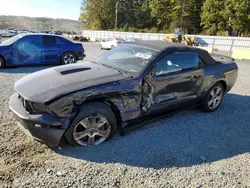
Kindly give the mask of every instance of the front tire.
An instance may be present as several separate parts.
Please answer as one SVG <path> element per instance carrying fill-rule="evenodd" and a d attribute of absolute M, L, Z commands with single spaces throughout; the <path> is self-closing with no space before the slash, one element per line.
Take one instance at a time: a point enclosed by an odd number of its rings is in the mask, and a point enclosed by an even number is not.
<path fill-rule="evenodd" d="M 100 50 L 103 50 L 103 48 L 101 44 L 99 46 Z"/>
<path fill-rule="evenodd" d="M 68 53 L 64 53 L 61 58 L 61 64 L 65 65 L 68 64 L 72 64 L 76 62 L 76 58 L 75 54 L 71 52 L 66 52 Z"/>
<path fill-rule="evenodd" d="M 4 68 L 5 63 L 3 58 L 1 56 L 0 58 L 0 69 Z"/>
<path fill-rule="evenodd" d="M 204 98 L 201 103 L 201 110 L 204 112 L 212 112 L 218 109 L 221 104 L 222 101 L 224 96 L 224 91 L 225 89 L 221 83 L 217 83 L 210 89 Z"/>
<path fill-rule="evenodd" d="M 116 133 L 117 127 L 117 123 L 115 116 L 113 112 L 109 106 L 103 103 L 99 102 L 95 102 L 91 103 L 88 103 L 82 106 L 79 113 L 78 114 L 70 126 L 66 131 L 65 134 L 66 140 L 67 140 L 69 144 L 74 145 L 86 146 L 93 145 L 97 145 L 109 139 Z"/>

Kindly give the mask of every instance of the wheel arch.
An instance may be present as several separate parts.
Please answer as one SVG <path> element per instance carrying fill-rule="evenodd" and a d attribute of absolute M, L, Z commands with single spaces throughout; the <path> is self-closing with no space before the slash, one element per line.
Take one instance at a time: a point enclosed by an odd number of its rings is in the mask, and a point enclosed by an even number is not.
<path fill-rule="evenodd" d="M 71 53 L 74 54 L 74 55 L 76 59 L 77 62 L 78 59 L 76 53 L 72 51 L 63 51 L 60 57 L 60 61 L 62 64 L 63 58 L 62 60 L 63 56 L 67 53 Z"/>
<path fill-rule="evenodd" d="M 4 66 L 6 66 L 6 61 L 3 55 L 0 54 L 0 56 L 3 60 L 4 62 Z"/>
<path fill-rule="evenodd" d="M 207 92 L 209 92 L 209 90 L 217 84 L 219 83 L 222 84 L 224 91 L 224 92 L 228 92 L 227 91 L 228 86 L 225 80 L 221 79 L 219 80 L 214 80 L 214 82 L 213 82 L 208 86 L 202 89 L 201 93 L 199 97 L 199 98 L 203 99 L 202 98 L 206 96 Z"/>
<path fill-rule="evenodd" d="M 61 56 L 62 59 L 63 55 L 65 55 L 67 53 L 73 53 L 77 59 L 76 53 L 73 51 L 63 51 L 62 55 Z"/>
<path fill-rule="evenodd" d="M 99 102 L 105 104 L 109 106 L 113 112 L 116 118 L 117 124 L 117 128 L 120 128 L 122 123 L 121 113 L 119 109 L 116 104 L 107 98 L 105 97 L 97 97 L 99 98 L 88 99 L 82 103 L 80 107 L 88 103 L 97 102 Z"/>
<path fill-rule="evenodd" d="M 216 83 L 221 83 L 225 92 L 227 89 L 227 84 L 225 80 L 220 80 Z"/>

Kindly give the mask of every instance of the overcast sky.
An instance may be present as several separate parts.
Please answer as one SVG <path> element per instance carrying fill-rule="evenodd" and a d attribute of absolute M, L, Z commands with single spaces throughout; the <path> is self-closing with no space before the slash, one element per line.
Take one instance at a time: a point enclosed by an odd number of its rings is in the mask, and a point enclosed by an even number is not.
<path fill-rule="evenodd" d="M 0 8 L 0 15 L 11 15 L 20 16 L 39 17 L 62 18 L 69 19 L 78 20 L 80 13 L 81 0 L 0 0 L 1 3 Z"/>

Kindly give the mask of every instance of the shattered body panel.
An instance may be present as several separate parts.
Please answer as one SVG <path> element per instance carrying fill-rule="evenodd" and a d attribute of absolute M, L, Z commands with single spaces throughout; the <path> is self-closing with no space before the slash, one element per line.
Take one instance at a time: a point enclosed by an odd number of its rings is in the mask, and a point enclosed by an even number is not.
<path fill-rule="evenodd" d="M 122 73 L 109 67 L 92 62 L 70 65 L 47 69 L 27 76 L 15 83 L 15 89 L 18 94 L 14 94 L 10 101 L 10 107 L 19 118 L 24 119 L 29 122 L 29 130 L 34 130 L 35 124 L 43 124 L 42 128 L 49 132 L 52 128 L 54 133 L 59 130 L 57 138 L 48 141 L 58 143 L 60 138 L 67 129 L 78 113 L 82 105 L 90 102 L 102 102 L 110 106 L 117 120 L 118 127 L 123 127 L 132 122 L 161 113 L 169 109 L 174 109 L 189 105 L 191 103 L 197 103 L 205 96 L 207 92 L 215 83 L 220 82 L 224 84 L 226 93 L 234 86 L 237 76 L 237 66 L 233 61 L 226 62 L 214 60 L 206 51 L 181 45 L 175 45 L 150 41 L 147 45 L 144 41 L 142 44 L 135 43 L 123 44 L 126 46 L 134 45 L 143 48 L 151 48 L 157 51 L 156 55 L 150 59 L 148 64 L 137 77 Z M 175 73 L 171 73 L 166 76 L 157 76 L 155 73 L 156 64 L 162 57 L 175 52 L 196 52 L 204 62 L 205 66 L 196 70 L 179 71 Z M 24 117 L 20 111 L 28 111 L 29 117 Z M 39 119 L 35 119 L 34 113 L 40 114 Z M 43 133 L 42 140 L 46 140 Z M 39 84 L 39 88 L 34 86 Z M 50 121 L 45 121 L 49 117 Z"/>
<path fill-rule="evenodd" d="M 141 113 L 140 106 L 142 98 L 140 85 L 138 84 L 138 80 L 128 79 L 130 80 L 126 80 L 114 82 L 107 85 L 100 85 L 97 87 L 79 91 L 75 93 L 70 94 L 50 104 L 48 108 L 53 109 L 57 116 L 64 117 L 69 117 L 74 118 L 74 113 L 84 103 L 92 101 L 102 101 L 110 105 L 114 105 L 119 110 L 121 117 L 122 121 L 126 121 L 135 118 L 139 117 Z M 70 108 L 66 108 L 66 111 L 61 109 L 65 106 L 70 106 Z"/>

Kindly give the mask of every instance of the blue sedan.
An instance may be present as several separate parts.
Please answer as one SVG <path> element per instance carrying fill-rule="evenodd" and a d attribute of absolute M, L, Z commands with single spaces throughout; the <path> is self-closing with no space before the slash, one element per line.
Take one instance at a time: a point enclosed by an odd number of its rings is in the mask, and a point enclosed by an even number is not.
<path fill-rule="evenodd" d="M 74 63 L 78 60 L 82 60 L 85 56 L 83 47 L 81 43 L 75 43 L 62 37 L 54 35 L 42 34 L 21 34 L 7 40 L 0 44 L 0 68 L 9 67 L 20 66 L 39 65 L 70 64 Z"/>

